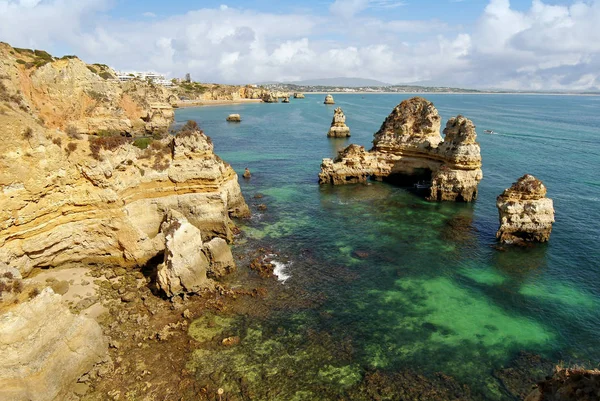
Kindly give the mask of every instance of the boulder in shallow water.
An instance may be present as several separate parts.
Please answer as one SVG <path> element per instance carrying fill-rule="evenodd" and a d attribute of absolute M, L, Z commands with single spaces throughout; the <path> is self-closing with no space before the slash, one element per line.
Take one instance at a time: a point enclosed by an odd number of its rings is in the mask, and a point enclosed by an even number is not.
<path fill-rule="evenodd" d="M 325 96 L 324 104 L 328 105 L 332 105 L 336 103 L 335 102 L 334 99 L 332 95 L 329 94 Z"/>
<path fill-rule="evenodd" d="M 206 243 L 203 248 L 206 255 L 209 261 L 210 266 L 208 272 L 208 276 L 216 279 L 224 276 L 234 271 L 236 267 L 230 247 L 224 239 L 220 238 L 214 238 Z"/>
<path fill-rule="evenodd" d="M 350 137 L 350 129 L 345 123 L 346 118 L 341 108 L 339 107 L 335 109 L 333 119 L 329 131 L 327 135 L 329 137 Z"/>
<path fill-rule="evenodd" d="M 225 119 L 229 122 L 241 122 L 241 118 L 240 114 L 231 114 Z"/>
<path fill-rule="evenodd" d="M 542 182 L 531 175 L 524 175 L 509 188 L 504 191 L 497 199 L 497 206 L 499 214 L 500 226 L 496 236 L 500 242 L 508 244 L 518 244 L 526 242 L 548 242 L 554 221 L 554 214 L 553 201 L 546 197 L 547 190 Z"/>

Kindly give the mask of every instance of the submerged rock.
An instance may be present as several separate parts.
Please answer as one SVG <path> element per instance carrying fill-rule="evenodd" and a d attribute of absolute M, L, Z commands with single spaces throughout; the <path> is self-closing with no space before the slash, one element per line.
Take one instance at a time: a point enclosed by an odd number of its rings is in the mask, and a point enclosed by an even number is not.
<path fill-rule="evenodd" d="M 600 370 L 597 369 L 589 370 L 578 368 L 561 368 L 557 366 L 552 377 L 537 384 L 537 388 L 532 391 L 524 401 L 596 401 L 600 399 Z"/>
<path fill-rule="evenodd" d="M 428 192 L 426 196 L 429 200 L 448 201 L 471 201 L 477 198 L 477 186 L 482 177 L 480 148 L 476 140 L 475 127 L 471 121 L 460 115 L 449 120 L 444 131 L 444 139 L 440 134 L 441 119 L 437 110 L 431 102 L 419 97 L 402 101 L 386 119 L 378 132 L 374 134 L 373 148 L 368 152 L 361 146 L 351 145 L 340 152 L 336 159 L 323 159 L 319 176 L 320 185 L 330 183 L 335 185 L 362 182 L 366 182 L 369 177 L 379 180 L 389 179 L 410 185 L 422 180 L 426 182 L 425 187 Z"/>
<path fill-rule="evenodd" d="M 329 137 L 350 137 L 350 129 L 345 123 L 346 118 L 341 108 L 339 107 L 335 109 L 333 119 L 329 131 L 327 135 Z"/>
<path fill-rule="evenodd" d="M 497 206 L 499 213 L 500 227 L 496 235 L 500 242 L 508 244 L 517 244 L 525 242 L 548 242 L 554 221 L 554 210 L 552 200 L 546 197 L 546 188 L 542 182 L 531 175 L 524 175 L 509 188 L 504 191 L 497 199 Z"/>
<path fill-rule="evenodd" d="M 54 293 L 49 287 L 33 298 L 11 308 L 0 315 L 0 352 L 2 359 L 0 366 L 0 400 L 34 400 L 39 401 L 65 399 L 79 377 L 91 370 L 94 365 L 107 356 L 108 342 L 102 333 L 101 327 L 91 318 L 72 314 L 61 301 L 61 296 Z"/>
<path fill-rule="evenodd" d="M 229 122 L 241 122 L 241 116 L 238 114 L 231 114 L 225 119 Z"/>
<path fill-rule="evenodd" d="M 214 238 L 204 245 L 203 249 L 209 261 L 209 265 L 208 276 L 217 279 L 231 273 L 235 270 L 236 266 L 231 250 L 226 241 L 220 238 Z"/>
<path fill-rule="evenodd" d="M 329 94 L 325 96 L 324 104 L 328 105 L 332 105 L 336 103 L 335 102 L 334 99 L 332 95 Z"/>

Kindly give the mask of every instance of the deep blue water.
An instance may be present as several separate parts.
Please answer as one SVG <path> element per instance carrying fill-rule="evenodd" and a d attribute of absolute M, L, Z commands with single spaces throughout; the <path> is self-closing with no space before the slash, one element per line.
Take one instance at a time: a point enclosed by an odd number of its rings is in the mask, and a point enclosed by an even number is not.
<path fill-rule="evenodd" d="M 308 326 L 352 343 L 353 353 L 350 361 L 332 362 L 325 368 L 315 355 L 317 376 L 295 377 L 295 382 L 320 380 L 327 385 L 343 387 L 355 382 L 365 369 L 399 370 L 410 367 L 424 373 L 441 372 L 457 377 L 492 399 L 506 398 L 490 374 L 507 363 L 520 351 L 532 352 L 557 361 L 600 363 L 600 252 L 598 248 L 600 234 L 600 97 L 513 95 L 425 95 L 435 104 L 444 121 L 460 113 L 475 121 L 482 153 L 484 178 L 479 187 L 479 199 L 472 204 L 427 202 L 405 189 L 382 183 L 335 187 L 318 185 L 317 178 L 322 158 L 335 156 L 338 149 L 355 142 L 370 149 L 372 137 L 394 106 L 412 95 L 335 95 L 336 106 L 322 105 L 324 95 L 306 95 L 306 100 L 292 99 L 290 104 L 252 104 L 182 109 L 175 112 L 178 124 L 193 118 L 213 140 L 216 153 L 233 166 L 240 176 L 242 190 L 255 213 L 251 220 L 241 223 L 249 242 L 268 243 L 289 279 L 281 283 L 283 290 L 320 301 L 312 310 L 287 311 L 272 316 L 274 326 L 286 326 L 289 333 L 303 333 Z M 526 172 L 544 181 L 554 202 L 557 217 L 550 242 L 525 249 L 494 248 L 498 219 L 494 198 Z M 262 322 L 263 342 L 268 337 L 292 355 L 312 355 L 309 344 L 299 345 L 295 336 L 267 336 L 269 322 Z M 326 138 L 334 107 L 343 107 L 352 136 L 348 140 Z M 224 121 L 229 113 L 240 113 L 243 120 L 239 125 Z M 250 180 L 241 179 L 245 166 L 253 172 Z M 260 213 L 254 204 L 265 203 L 269 209 Z M 356 250 L 369 253 L 364 260 L 354 256 Z M 483 129 L 493 129 L 497 135 L 483 134 Z M 257 192 L 266 195 L 258 201 L 252 198 Z M 275 364 L 273 355 L 264 358 Z M 256 352 L 248 347 L 239 352 Z"/>

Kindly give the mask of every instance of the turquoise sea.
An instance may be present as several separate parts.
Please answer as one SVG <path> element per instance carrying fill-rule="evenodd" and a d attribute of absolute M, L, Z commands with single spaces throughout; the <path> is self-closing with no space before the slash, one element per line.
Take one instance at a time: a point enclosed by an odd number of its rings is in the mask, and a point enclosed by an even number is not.
<path fill-rule="evenodd" d="M 353 142 L 370 148 L 373 135 L 396 104 L 413 95 L 398 94 L 335 95 L 336 106 L 322 105 L 324 95 L 310 95 L 287 104 L 251 104 L 183 109 L 176 111 L 177 124 L 194 119 L 215 144 L 215 152 L 234 167 L 240 176 L 242 190 L 253 211 L 253 218 L 240 222 L 243 232 L 234 250 L 239 255 L 261 246 L 273 254 L 280 280 L 272 280 L 271 296 L 280 299 L 263 318 L 217 317 L 227 332 L 241 336 L 239 346 L 220 353 L 200 348 L 190 360 L 200 379 L 217 371 L 210 379 L 230 393 L 249 386 L 257 399 L 305 400 L 346 398 L 369 371 L 398 372 L 408 370 L 429 378 L 440 372 L 471 388 L 473 399 L 509 400 L 513 397 L 493 374 L 508 365 L 523 351 L 566 365 L 580 363 L 598 367 L 600 354 L 600 97 L 521 95 L 423 95 L 436 105 L 444 121 L 460 113 L 475 121 L 482 153 L 484 178 L 479 187 L 479 199 L 473 203 L 429 203 L 407 189 L 373 181 L 370 185 L 318 186 L 317 178 L 322 158 L 335 156 L 338 150 Z M 544 181 L 554 202 L 557 217 L 550 242 L 527 248 L 496 247 L 495 235 L 498 225 L 495 197 L 526 172 Z M 348 140 L 326 138 L 335 106 L 344 110 L 352 135 Z M 239 286 L 257 275 L 242 268 L 230 283 Z M 224 121 L 229 113 L 240 113 L 243 120 L 239 125 Z M 253 172 L 250 180 L 241 179 L 245 166 Z M 483 134 L 484 129 L 495 130 L 496 135 Z M 267 210 L 259 211 L 256 204 L 266 204 Z"/>

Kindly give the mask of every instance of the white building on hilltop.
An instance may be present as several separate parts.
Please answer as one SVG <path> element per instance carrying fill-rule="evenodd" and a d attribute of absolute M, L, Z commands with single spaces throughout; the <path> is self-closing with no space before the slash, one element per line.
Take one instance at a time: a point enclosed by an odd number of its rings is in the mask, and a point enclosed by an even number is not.
<path fill-rule="evenodd" d="M 172 82 L 163 75 L 155 72 L 145 72 L 129 71 L 127 72 L 117 72 L 117 79 L 120 81 L 127 81 L 135 79 L 146 80 L 150 80 L 151 82 L 165 86 L 173 86 Z"/>

